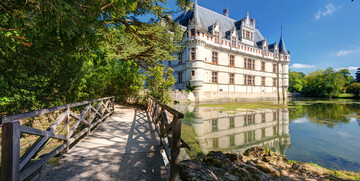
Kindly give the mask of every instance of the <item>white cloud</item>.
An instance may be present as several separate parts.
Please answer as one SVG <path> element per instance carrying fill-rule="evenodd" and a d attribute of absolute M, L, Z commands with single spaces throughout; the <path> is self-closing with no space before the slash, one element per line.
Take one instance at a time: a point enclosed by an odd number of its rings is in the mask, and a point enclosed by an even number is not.
<path fill-rule="evenodd" d="M 344 56 L 355 53 L 359 53 L 360 51 L 360 47 L 358 47 L 358 48 L 350 50 L 341 50 L 336 53 L 336 57 L 337 56 L 339 57 Z"/>
<path fill-rule="evenodd" d="M 337 68 L 334 70 L 339 71 L 343 69 L 348 69 L 350 71 L 355 71 L 359 68 L 358 67 L 350 66 L 346 68 Z"/>
<path fill-rule="evenodd" d="M 324 11 L 324 9 L 320 9 L 315 15 L 315 19 L 317 19 L 317 20 L 321 18 L 321 17 L 325 17 L 333 14 L 338 8 L 332 4 L 328 4 L 328 6 L 327 4 Z"/>
<path fill-rule="evenodd" d="M 300 124 L 304 123 L 309 122 L 307 118 L 303 117 L 301 118 L 300 118 L 290 121 L 293 123 Z"/>
<path fill-rule="evenodd" d="M 295 69 L 304 69 L 315 68 L 316 66 L 315 65 L 303 64 L 295 63 L 291 65 L 290 68 Z"/>

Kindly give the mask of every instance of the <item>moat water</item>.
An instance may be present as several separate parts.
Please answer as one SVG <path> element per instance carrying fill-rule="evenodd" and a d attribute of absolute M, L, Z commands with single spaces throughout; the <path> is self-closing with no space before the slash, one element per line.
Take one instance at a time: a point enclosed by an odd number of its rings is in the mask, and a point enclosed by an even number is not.
<path fill-rule="evenodd" d="M 185 115 L 182 128 L 182 137 L 192 146 L 194 150 L 200 154 L 206 154 L 212 150 L 217 150 L 225 152 L 243 152 L 247 149 L 253 146 L 262 146 L 285 155 L 289 159 L 304 162 L 312 162 L 324 167 L 331 169 L 354 171 L 360 172 L 360 101 L 347 99 L 325 100 L 298 99 L 280 103 L 278 103 L 288 105 L 284 108 L 274 108 L 232 109 L 202 105 L 175 105 L 175 108 L 182 111 Z"/>

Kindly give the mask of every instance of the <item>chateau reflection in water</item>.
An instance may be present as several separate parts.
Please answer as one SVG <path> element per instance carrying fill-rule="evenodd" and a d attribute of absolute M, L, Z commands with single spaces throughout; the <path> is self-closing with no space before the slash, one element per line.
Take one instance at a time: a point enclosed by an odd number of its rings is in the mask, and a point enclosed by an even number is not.
<path fill-rule="evenodd" d="M 280 109 L 276 110 L 268 109 L 253 110 L 233 111 L 222 111 L 222 108 L 214 108 L 194 106 L 196 107 L 187 106 L 188 112 L 184 119 L 184 124 L 189 124 L 193 127 L 196 134 L 195 137 L 201 148 L 203 153 L 206 154 L 210 151 L 215 150 L 226 152 L 243 152 L 247 149 L 254 146 L 262 146 L 265 148 L 269 148 L 284 155 L 291 142 L 289 132 L 289 113 L 288 109 Z"/>

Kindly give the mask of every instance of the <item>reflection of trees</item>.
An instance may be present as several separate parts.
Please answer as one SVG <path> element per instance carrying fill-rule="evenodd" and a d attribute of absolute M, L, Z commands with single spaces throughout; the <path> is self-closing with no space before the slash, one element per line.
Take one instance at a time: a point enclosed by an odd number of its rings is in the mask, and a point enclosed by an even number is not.
<path fill-rule="evenodd" d="M 360 109 L 360 104 L 333 103 L 312 103 L 314 104 L 296 106 L 296 108 L 294 109 L 290 109 L 289 113 L 290 119 L 291 120 L 299 118 L 306 116 L 308 117 L 310 121 L 320 125 L 321 126 L 326 126 L 330 128 L 332 128 L 338 124 L 343 123 L 348 123 L 351 119 L 347 117 L 344 115 L 349 115 L 356 114 Z"/>

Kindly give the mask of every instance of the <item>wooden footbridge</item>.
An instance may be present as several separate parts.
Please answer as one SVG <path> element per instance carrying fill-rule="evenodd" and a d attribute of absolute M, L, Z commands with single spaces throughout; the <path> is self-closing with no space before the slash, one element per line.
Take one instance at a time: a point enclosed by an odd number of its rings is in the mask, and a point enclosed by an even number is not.
<path fill-rule="evenodd" d="M 2 117 L 1 180 L 6 181 L 13 181 L 34 178 L 38 180 L 179 180 L 179 156 L 181 146 L 188 147 L 181 139 L 181 121 L 183 114 L 160 102 L 151 97 L 148 98 L 147 110 L 143 110 L 119 105 L 115 105 L 115 97 L 108 97 L 99 99 L 65 105 L 14 115 Z M 45 129 L 35 128 L 27 123 L 35 120 L 41 120 L 41 122 L 49 122 L 49 126 Z M 25 145 L 21 142 L 30 136 L 35 136 L 36 140 Z M 60 157 L 54 166 L 45 167 L 46 163 Z M 41 172 L 45 172 L 42 177 L 35 177 Z M 59 143 L 51 148 L 50 142 Z"/>

